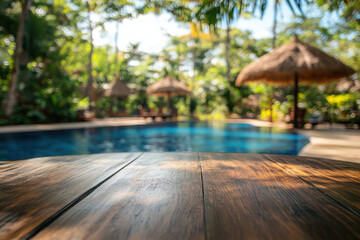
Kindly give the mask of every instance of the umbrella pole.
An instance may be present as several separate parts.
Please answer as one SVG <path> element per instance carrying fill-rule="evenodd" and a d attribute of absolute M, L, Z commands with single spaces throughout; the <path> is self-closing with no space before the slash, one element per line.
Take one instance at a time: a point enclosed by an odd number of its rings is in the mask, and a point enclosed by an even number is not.
<path fill-rule="evenodd" d="M 294 88 L 294 128 L 298 128 L 298 74 L 299 73 L 295 72 L 294 79 L 294 85 L 295 83 Z"/>
<path fill-rule="evenodd" d="M 270 92 L 271 90 L 270 97 L 270 112 L 269 121 L 272 122 L 273 122 L 273 98 L 274 94 L 272 86 L 271 87 Z"/>
<path fill-rule="evenodd" d="M 167 93 L 168 103 L 168 110 L 169 112 L 172 104 L 171 103 L 171 96 L 170 92 Z"/>

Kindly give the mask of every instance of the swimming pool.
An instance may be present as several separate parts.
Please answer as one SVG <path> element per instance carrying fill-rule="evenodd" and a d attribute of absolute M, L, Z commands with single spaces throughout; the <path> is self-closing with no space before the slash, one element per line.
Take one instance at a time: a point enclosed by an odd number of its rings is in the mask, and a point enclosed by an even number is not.
<path fill-rule="evenodd" d="M 157 152 L 172 151 L 198 151 L 223 152 L 261 153 L 297 155 L 301 150 L 310 141 L 307 136 L 281 129 L 265 127 L 260 128 L 247 124 L 229 124 L 217 122 L 171 122 L 167 123 L 153 124 L 134 126 L 112 127 L 102 127 L 66 130 L 48 131 L 28 132 L 22 133 L 0 134 L 0 160 L 10 160 L 23 159 L 46 156 L 85 154 L 112 152 L 134 152 L 153 151 Z"/>

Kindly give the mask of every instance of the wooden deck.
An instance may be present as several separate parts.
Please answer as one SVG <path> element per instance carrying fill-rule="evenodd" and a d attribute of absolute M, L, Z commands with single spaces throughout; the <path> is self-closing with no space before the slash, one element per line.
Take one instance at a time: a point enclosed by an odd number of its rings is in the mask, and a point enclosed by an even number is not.
<path fill-rule="evenodd" d="M 77 156 L 49 157 L 18 161 L 0 162 L 0 239 L 160 239 L 360 239 L 360 164 L 302 157 L 253 154 L 219 153 L 114 153 Z"/>

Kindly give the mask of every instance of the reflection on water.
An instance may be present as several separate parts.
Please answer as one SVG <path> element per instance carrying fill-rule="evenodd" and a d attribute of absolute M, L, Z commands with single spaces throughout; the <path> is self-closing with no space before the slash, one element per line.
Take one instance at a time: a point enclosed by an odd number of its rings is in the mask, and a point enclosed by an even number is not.
<path fill-rule="evenodd" d="M 101 153 L 108 152 L 134 152 L 151 151 L 155 152 L 176 151 L 198 151 L 221 152 L 262 153 L 297 155 L 300 151 L 309 141 L 307 136 L 291 132 L 281 129 L 264 127 L 260 128 L 247 124 L 236 124 L 196 122 L 180 122 L 176 123 L 165 123 L 140 126 L 120 127 L 109 127 L 52 131 L 6 134 L 0 134 L 0 160 L 7 160 L 22 159 L 45 156 Z"/>

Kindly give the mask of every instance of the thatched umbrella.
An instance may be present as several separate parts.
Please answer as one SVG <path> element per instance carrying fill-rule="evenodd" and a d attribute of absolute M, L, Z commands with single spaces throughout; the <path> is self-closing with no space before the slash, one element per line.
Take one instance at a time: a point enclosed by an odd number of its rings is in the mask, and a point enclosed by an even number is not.
<path fill-rule="evenodd" d="M 109 88 L 110 89 L 105 90 L 105 96 L 115 98 L 124 98 L 128 96 L 132 93 L 131 89 L 124 83 L 122 82 L 118 76 L 117 76 L 111 84 Z"/>
<path fill-rule="evenodd" d="M 157 82 L 149 86 L 146 91 L 149 94 L 157 96 L 168 96 L 169 104 L 170 107 L 170 96 L 176 96 L 189 94 L 191 92 L 187 86 L 174 78 L 172 76 L 168 75 L 168 76 Z"/>
<path fill-rule="evenodd" d="M 127 97 L 132 94 L 132 92 L 130 88 L 124 83 L 121 81 L 119 76 L 117 75 L 116 74 L 115 78 L 108 88 L 107 87 L 104 94 L 107 98 L 108 97 L 115 99 L 123 99 Z M 114 102 L 112 99 L 110 102 L 110 110 L 109 110 L 112 115 L 113 112 L 113 108 Z M 116 100 L 115 100 L 117 105 L 118 101 Z"/>
<path fill-rule="evenodd" d="M 91 102 L 95 102 L 99 97 L 103 95 L 104 91 L 102 88 L 97 88 L 94 83 L 93 83 L 91 87 L 90 94 L 90 100 Z M 84 84 L 78 88 L 78 89 L 83 96 L 86 96 L 86 85 L 87 85 L 86 83 Z"/>
<path fill-rule="evenodd" d="M 265 82 L 281 85 L 285 85 L 294 84 L 294 95 L 295 99 L 294 112 L 294 126 L 298 127 L 297 121 L 298 85 L 300 83 L 325 83 L 340 79 L 340 78 L 347 77 L 355 73 L 353 69 L 347 66 L 340 61 L 318 49 L 302 42 L 295 36 L 294 40 L 284 45 L 261 57 L 247 66 L 238 76 L 236 82 L 236 86 L 240 86 L 244 83 L 252 81 Z"/>
<path fill-rule="evenodd" d="M 149 95 L 150 94 L 157 96 L 172 96 L 185 95 L 189 93 L 190 93 L 190 91 L 188 87 L 184 84 L 173 78 L 172 76 L 168 75 L 168 76 L 157 82 L 149 86 L 146 91 Z"/>

